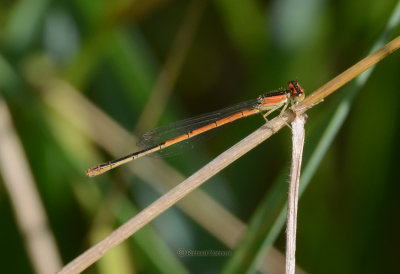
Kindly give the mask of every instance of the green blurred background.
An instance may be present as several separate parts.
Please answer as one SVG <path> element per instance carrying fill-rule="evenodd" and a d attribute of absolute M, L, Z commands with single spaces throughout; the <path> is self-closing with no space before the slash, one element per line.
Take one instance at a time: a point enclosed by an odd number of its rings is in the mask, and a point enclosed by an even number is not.
<path fill-rule="evenodd" d="M 0 2 L 0 98 L 3 118 L 7 109 L 11 119 L 0 128 L 1 148 L 9 146 L 5 141 L 10 132 L 16 132 L 9 138 L 22 144 L 21 160 L 3 152 L 0 174 L 0 201 L 2 245 L 0 266 L 3 273 L 27 273 L 45 270 L 35 267 L 28 245 L 45 237 L 54 239 L 54 258 L 44 257 L 47 271 L 53 272 L 73 259 L 156 199 L 174 183 L 178 183 L 263 124 L 263 118 L 252 117 L 225 127 L 191 149 L 185 149 L 173 157 L 159 159 L 145 158 L 92 179 L 86 178 L 85 169 L 137 150 L 135 137 L 152 128 L 254 98 L 265 92 L 285 86 L 288 80 L 298 80 L 308 94 L 365 56 L 385 30 L 390 32 L 389 41 L 400 33 L 398 25 L 387 27 L 387 23 L 397 4 L 395 0 L 332 1 L 312 0 L 238 1 L 234 0 L 196 1 L 147 0 L 85 1 L 20 0 Z M 394 273 L 398 268 L 400 218 L 400 181 L 395 172 L 399 165 L 400 54 L 394 53 L 379 64 L 348 107 L 350 112 L 329 145 L 326 155 L 315 164 L 316 171 L 299 202 L 297 264 L 303 271 L 314 273 Z M 239 235 L 261 210 L 270 215 L 264 201 L 278 197 L 280 206 L 285 202 L 291 148 L 290 131 L 286 128 L 250 152 L 203 185 L 199 196 L 192 194 L 185 198 L 186 203 L 170 209 L 88 269 L 87 273 L 205 273 L 234 272 L 229 266 L 241 261 L 234 253 L 240 243 Z M 341 101 L 356 87 L 352 85 L 337 92 L 308 112 L 309 118 L 306 127 L 305 159 L 317 151 L 315 147 Z M 251 257 L 261 256 L 254 267 L 263 272 L 280 273 L 272 264 L 282 265 L 285 246 L 285 228 L 259 236 L 273 238 L 275 257 L 264 258 L 268 244 L 255 251 L 243 249 Z M 26 172 L 28 180 L 38 192 L 46 218 L 32 224 L 29 219 L 35 215 L 27 197 L 33 195 L 17 189 L 12 196 L 8 174 L 21 175 L 16 181 L 22 181 Z M 228 251 L 229 255 L 179 256 L 178 250 L 208 251 Z M 281 187 L 280 196 L 275 194 L 277 184 Z M 269 218 L 279 221 L 275 211 Z"/>

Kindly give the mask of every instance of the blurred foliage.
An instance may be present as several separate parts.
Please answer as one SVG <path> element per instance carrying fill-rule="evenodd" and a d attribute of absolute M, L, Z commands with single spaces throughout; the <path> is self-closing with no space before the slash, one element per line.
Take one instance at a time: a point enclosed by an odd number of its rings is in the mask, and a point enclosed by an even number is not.
<path fill-rule="evenodd" d="M 140 116 L 154 89 L 157 79 L 173 49 L 175 41 L 192 7 L 191 1 L 68 1 L 22 0 L 0 2 L 0 93 L 10 109 L 13 122 L 22 143 L 64 263 L 67 263 L 154 200 L 160 195 L 143 180 L 123 167 L 95 179 L 88 179 L 84 172 L 89 167 L 113 158 L 103 147 L 50 106 L 47 93 L 52 93 L 50 80 L 55 78 L 69 84 L 130 132 L 135 132 Z M 384 28 L 397 2 L 393 0 L 383 1 L 335 1 L 309 0 L 258 1 L 216 0 L 207 2 L 198 25 L 193 26 L 194 35 L 169 96 L 164 96 L 157 125 L 162 125 L 257 97 L 261 93 L 284 86 L 288 80 L 298 80 L 308 94 L 366 55 Z M 380 63 L 354 100 L 349 116 L 326 154 L 299 203 L 297 264 L 309 273 L 388 273 L 397 271 L 397 256 L 400 204 L 398 198 L 400 186 L 395 172 L 399 164 L 400 113 L 399 54 L 395 53 Z M 108 255 L 89 269 L 92 273 L 115 271 L 147 273 L 171 272 L 217 273 L 226 266 L 231 256 L 178 257 L 177 250 L 229 250 L 226 246 L 190 218 L 173 207 L 118 248 L 114 257 Z M 273 189 L 273 182 L 287 172 L 290 155 L 290 136 L 287 128 L 205 183 L 202 189 L 245 223 L 249 221 L 265 196 Z M 164 160 L 187 177 L 263 123 L 261 117 L 252 117 L 220 130 L 210 139 L 197 145 L 194 149 Z M 24 273 L 33 271 L 5 189 L 0 187 L 1 232 L 3 236 L 2 269 L 5 273 Z M 336 93 L 308 112 L 305 151 L 309 145 L 317 142 L 345 90 Z M 284 228 L 273 245 L 284 252 Z M 391 37 L 399 35 L 398 26 Z M 61 104 L 68 105 L 63 98 Z"/>

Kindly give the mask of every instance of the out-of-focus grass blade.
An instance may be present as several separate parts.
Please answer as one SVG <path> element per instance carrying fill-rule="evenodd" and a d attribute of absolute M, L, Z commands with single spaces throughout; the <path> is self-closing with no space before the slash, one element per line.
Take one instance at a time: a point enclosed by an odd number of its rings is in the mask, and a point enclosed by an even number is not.
<path fill-rule="evenodd" d="M 138 108 L 142 107 L 150 92 L 156 77 L 156 70 L 157 66 L 153 55 L 148 48 L 145 41 L 141 38 L 140 33 L 136 31 L 133 37 L 129 35 L 124 29 L 114 30 L 111 36 L 110 42 L 108 45 L 108 52 L 111 64 L 116 74 L 116 76 L 124 86 L 123 92 L 125 92 L 128 98 L 131 98 L 133 104 Z"/>
<path fill-rule="evenodd" d="M 104 59 L 105 44 L 106 45 L 110 35 L 110 30 L 104 30 L 89 38 L 85 39 L 81 45 L 81 48 L 76 57 L 71 63 L 63 72 L 63 78 L 75 86 L 83 89 L 88 83 L 92 78 L 92 76 L 101 63 Z"/>
<path fill-rule="evenodd" d="M 272 245 L 283 226 L 285 222 L 287 182 L 285 177 L 281 175 L 281 179 L 276 182 L 273 188 L 261 203 L 251 220 L 248 231 L 242 243 L 224 269 L 224 273 L 246 273 L 254 271 L 266 249 Z M 305 153 L 304 160 L 305 165 L 301 175 L 300 190 L 300 195 L 303 193 L 315 173 L 328 149 L 348 115 L 351 105 L 352 100 L 372 72 L 372 68 L 359 76 L 351 87 L 345 94 L 345 98 L 340 103 L 335 112 L 325 114 L 326 120 L 332 117 L 326 124 L 328 124 L 319 142 L 314 144 L 307 143 L 305 150 L 312 153 Z M 378 48 L 387 41 L 391 32 L 400 22 L 400 2 L 398 3 L 385 29 L 372 48 L 372 51 Z"/>
<path fill-rule="evenodd" d="M 50 3 L 50 0 L 23 0 L 21 1 L 17 1 L 11 12 L 8 19 L 2 32 L 2 39 L 7 48 L 13 51 L 17 52 L 23 50 L 28 47 L 32 40 L 37 37 L 39 27 L 44 14 Z"/>

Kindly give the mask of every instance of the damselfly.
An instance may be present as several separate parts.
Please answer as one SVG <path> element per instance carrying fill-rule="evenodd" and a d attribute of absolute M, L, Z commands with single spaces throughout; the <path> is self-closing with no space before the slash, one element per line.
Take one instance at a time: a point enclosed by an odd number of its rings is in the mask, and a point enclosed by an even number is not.
<path fill-rule="evenodd" d="M 274 111 L 282 107 L 280 115 L 286 110 L 289 104 L 293 105 L 302 101 L 305 97 L 304 91 L 296 81 L 289 81 L 287 89 L 276 90 L 259 96 L 258 98 L 229 107 L 210 113 L 205 114 L 185 120 L 177 122 L 169 126 L 157 128 L 146 132 L 142 137 L 142 141 L 143 149 L 119 159 L 100 164 L 87 170 L 86 174 L 90 177 L 96 176 L 116 167 L 141 157 L 164 149 L 171 146 L 185 141 L 199 135 L 221 126 L 237 120 L 257 113 L 261 113 L 267 122 L 266 117 Z"/>

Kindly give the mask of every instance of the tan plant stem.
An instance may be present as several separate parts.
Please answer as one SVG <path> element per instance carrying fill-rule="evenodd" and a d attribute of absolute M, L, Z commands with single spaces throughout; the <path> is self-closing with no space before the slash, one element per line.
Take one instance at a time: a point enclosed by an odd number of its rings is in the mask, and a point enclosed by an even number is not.
<path fill-rule="evenodd" d="M 308 116 L 303 114 L 296 117 L 292 123 L 292 157 L 290 175 L 289 189 L 288 200 L 287 223 L 286 236 L 287 234 L 286 245 L 286 274 L 294 274 L 296 265 L 295 264 L 296 236 L 297 219 L 298 199 L 300 175 L 302 158 L 304 144 L 305 132 L 304 125 Z"/>

